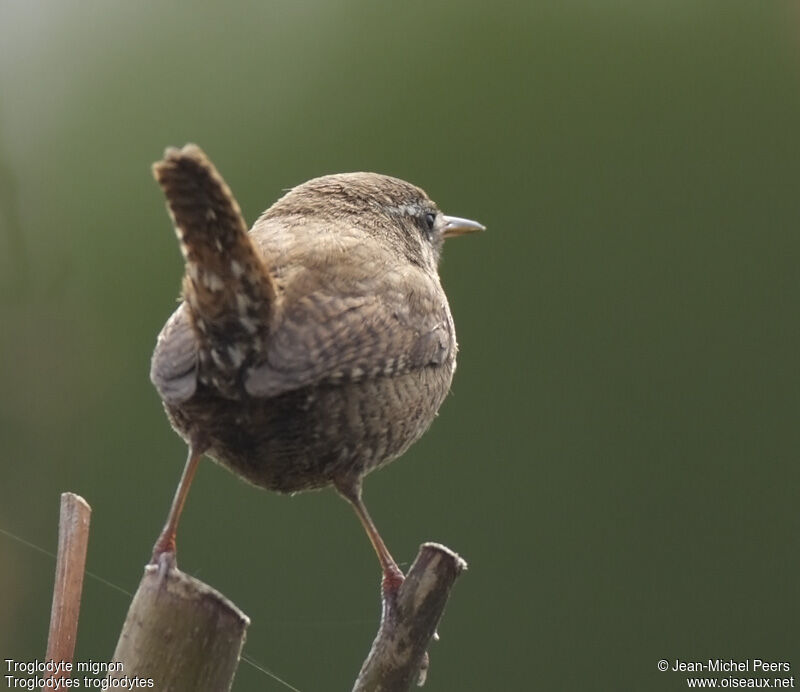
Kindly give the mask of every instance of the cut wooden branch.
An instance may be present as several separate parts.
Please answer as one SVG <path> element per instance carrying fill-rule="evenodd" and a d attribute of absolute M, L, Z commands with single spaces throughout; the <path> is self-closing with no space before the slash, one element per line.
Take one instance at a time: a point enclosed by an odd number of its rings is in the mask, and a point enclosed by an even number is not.
<path fill-rule="evenodd" d="M 58 545 L 55 578 L 46 656 L 47 661 L 72 663 L 76 641 L 91 514 L 91 508 L 83 498 L 71 492 L 66 492 L 61 495 Z M 60 680 L 71 675 L 63 666 L 56 666 L 54 671 L 48 673 L 46 680 Z M 41 689 L 61 689 L 60 684 L 51 682 Z"/>
<path fill-rule="evenodd" d="M 148 565 L 132 602 L 113 657 L 113 663 L 120 664 L 118 670 L 109 673 L 109 679 L 139 678 L 153 681 L 154 687 L 162 692 L 172 691 L 215 692 L 230 690 L 240 658 L 249 619 L 240 609 L 216 590 L 174 568 L 165 571 L 154 565 Z"/>
<path fill-rule="evenodd" d="M 377 636 L 357 678 L 353 692 L 406 692 L 415 683 L 423 685 L 427 671 L 427 648 L 435 633 L 455 579 L 467 566 L 465 561 L 447 547 L 434 543 L 424 543 L 421 548 L 403 583 L 395 594 L 384 595 L 381 622 Z"/>

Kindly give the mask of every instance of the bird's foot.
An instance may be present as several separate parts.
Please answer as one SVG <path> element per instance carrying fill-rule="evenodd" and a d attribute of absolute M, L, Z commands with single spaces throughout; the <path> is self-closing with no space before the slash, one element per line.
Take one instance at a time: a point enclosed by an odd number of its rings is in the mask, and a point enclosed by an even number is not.
<path fill-rule="evenodd" d="M 382 593 L 385 601 L 386 599 L 394 600 L 401 585 L 403 584 L 405 577 L 401 570 L 397 566 L 393 566 L 384 570 L 382 582 Z"/>
<path fill-rule="evenodd" d="M 161 536 L 155 544 L 149 564 L 157 567 L 157 571 L 159 584 L 163 585 L 169 572 L 177 568 L 176 545 L 174 536 Z"/>
<path fill-rule="evenodd" d="M 155 553 L 152 558 L 150 564 L 156 566 L 157 570 L 156 576 L 157 588 L 159 592 L 165 589 L 168 576 L 170 572 L 177 569 L 177 563 L 175 550 L 167 552 Z"/>

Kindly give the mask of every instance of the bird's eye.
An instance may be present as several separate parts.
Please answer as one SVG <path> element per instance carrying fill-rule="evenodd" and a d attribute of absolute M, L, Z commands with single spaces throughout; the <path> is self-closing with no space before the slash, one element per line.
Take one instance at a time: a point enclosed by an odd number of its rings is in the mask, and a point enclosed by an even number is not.
<path fill-rule="evenodd" d="M 433 231 L 436 219 L 436 214 L 431 212 L 427 212 L 424 217 L 426 228 L 429 232 Z"/>

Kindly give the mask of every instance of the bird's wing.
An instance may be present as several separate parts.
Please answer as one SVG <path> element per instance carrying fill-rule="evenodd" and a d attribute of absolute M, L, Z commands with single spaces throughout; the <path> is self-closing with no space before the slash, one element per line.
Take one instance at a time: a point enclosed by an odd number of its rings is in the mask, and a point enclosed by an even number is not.
<path fill-rule="evenodd" d="M 245 389 L 251 396 L 270 397 L 321 381 L 339 382 L 394 375 L 446 362 L 453 356 L 456 348 L 452 319 L 441 289 L 430 286 L 420 292 L 419 283 L 395 277 L 385 279 L 368 295 L 358 292 L 348 295 L 321 285 L 305 286 L 302 297 L 288 300 L 272 331 L 265 361 L 250 369 L 245 376 Z"/>
<path fill-rule="evenodd" d="M 197 384 L 197 343 L 186 305 L 182 303 L 168 320 L 159 335 L 151 363 L 150 377 L 161 397 L 168 404 L 178 404 L 187 400 L 194 394 Z"/>

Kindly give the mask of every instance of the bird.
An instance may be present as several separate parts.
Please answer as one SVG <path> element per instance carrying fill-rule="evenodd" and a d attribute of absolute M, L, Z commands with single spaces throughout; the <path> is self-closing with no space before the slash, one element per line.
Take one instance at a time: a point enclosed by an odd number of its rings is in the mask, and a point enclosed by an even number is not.
<path fill-rule="evenodd" d="M 422 189 L 395 177 L 363 172 L 324 175 L 292 188 L 262 214 L 249 231 L 236 200 L 212 162 L 196 144 L 180 148 L 169 147 L 152 171 L 164 194 L 185 264 L 180 303 L 161 329 L 152 358 L 150 376 L 173 428 L 188 444 L 187 461 L 163 529 L 154 546 L 151 562 L 166 569 L 176 565 L 176 531 L 199 460 L 205 455 L 255 486 L 284 494 L 333 486 L 353 507 L 380 561 L 383 591 L 396 590 L 405 578 L 381 537 L 362 499 L 363 477 L 403 454 L 428 429 L 449 391 L 456 365 L 457 342 L 452 315 L 437 271 L 444 240 L 485 229 L 473 220 L 444 215 Z"/>

